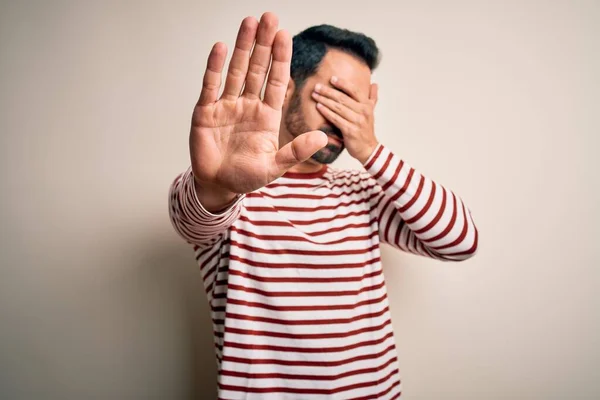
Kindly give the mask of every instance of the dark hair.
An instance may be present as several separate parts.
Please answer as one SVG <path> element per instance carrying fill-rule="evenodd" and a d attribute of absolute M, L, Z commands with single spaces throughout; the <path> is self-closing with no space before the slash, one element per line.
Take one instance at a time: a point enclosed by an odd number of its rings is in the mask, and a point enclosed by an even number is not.
<path fill-rule="evenodd" d="M 291 64 L 291 77 L 295 83 L 297 88 L 301 87 L 306 79 L 315 74 L 320 64 L 328 49 L 333 48 L 343 51 L 357 57 L 366 63 L 372 71 L 376 68 L 380 60 L 378 47 L 373 39 L 361 33 L 339 28 L 331 25 L 324 24 L 311 27 L 299 33 L 293 37 L 293 48 Z"/>

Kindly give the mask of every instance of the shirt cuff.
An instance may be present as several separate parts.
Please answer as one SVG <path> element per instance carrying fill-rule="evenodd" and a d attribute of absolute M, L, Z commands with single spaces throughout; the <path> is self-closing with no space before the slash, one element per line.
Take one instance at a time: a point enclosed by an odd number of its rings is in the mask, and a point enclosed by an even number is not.
<path fill-rule="evenodd" d="M 234 212 L 240 203 L 246 196 L 245 194 L 237 194 L 231 202 L 220 209 L 216 211 L 208 211 L 202 204 L 198 198 L 195 185 L 196 185 L 193 173 L 190 166 L 186 174 L 188 197 L 192 200 L 189 205 L 200 215 L 213 219 L 217 219 Z"/>

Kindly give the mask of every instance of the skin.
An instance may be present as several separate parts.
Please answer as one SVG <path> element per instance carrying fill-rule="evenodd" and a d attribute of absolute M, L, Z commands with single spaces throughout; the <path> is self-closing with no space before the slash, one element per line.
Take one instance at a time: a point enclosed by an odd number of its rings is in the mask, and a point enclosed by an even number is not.
<path fill-rule="evenodd" d="M 328 135 L 328 145 L 319 151 L 310 159 L 291 168 L 292 172 L 311 172 L 319 170 L 324 163 L 332 163 L 345 148 L 356 159 L 363 164 L 378 144 L 374 131 L 374 110 L 377 100 L 377 84 L 371 84 L 371 72 L 368 66 L 357 57 L 336 49 L 331 49 L 325 55 L 315 75 L 307 79 L 302 87 L 296 88 L 294 82 L 290 80 L 284 105 L 284 117 L 280 130 L 280 146 L 289 143 L 300 132 L 319 129 Z"/>
<path fill-rule="evenodd" d="M 259 23 L 253 16 L 243 20 L 238 33 L 235 47 L 227 73 L 222 94 L 219 98 L 227 49 L 224 43 L 215 43 L 209 56 L 201 93 L 193 113 L 190 134 L 190 156 L 198 199 L 209 212 L 217 212 L 232 202 L 237 194 L 251 192 L 268 184 L 288 171 L 301 172 L 312 172 L 322 168 L 322 162 L 331 162 L 344 148 L 363 164 L 377 145 L 373 127 L 373 112 L 377 97 L 377 86 L 370 83 L 371 75 L 369 68 L 357 58 L 342 52 L 333 50 L 328 51 L 316 74 L 308 79 L 298 92 L 289 77 L 292 43 L 289 33 L 278 29 L 278 19 L 273 13 L 264 13 Z M 264 97 L 259 96 L 266 81 Z"/>

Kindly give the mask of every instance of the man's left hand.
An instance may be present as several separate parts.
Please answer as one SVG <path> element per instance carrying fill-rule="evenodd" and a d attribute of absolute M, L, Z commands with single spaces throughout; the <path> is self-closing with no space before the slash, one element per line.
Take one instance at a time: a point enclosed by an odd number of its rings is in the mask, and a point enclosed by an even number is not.
<path fill-rule="evenodd" d="M 363 164 L 365 163 L 378 144 L 374 131 L 374 109 L 377 102 L 378 87 L 375 83 L 371 84 L 368 98 L 358 92 L 352 83 L 334 76 L 330 81 L 334 88 L 328 87 L 322 84 L 317 84 L 312 94 L 313 99 L 317 102 L 317 108 L 325 118 L 341 130 L 343 136 L 344 144 L 350 155 Z"/>

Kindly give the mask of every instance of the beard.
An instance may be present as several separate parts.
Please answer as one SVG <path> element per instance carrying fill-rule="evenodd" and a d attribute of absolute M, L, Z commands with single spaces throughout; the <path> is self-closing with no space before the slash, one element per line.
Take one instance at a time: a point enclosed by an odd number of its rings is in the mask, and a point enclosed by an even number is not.
<path fill-rule="evenodd" d="M 292 96 L 289 107 L 285 115 L 284 120 L 286 128 L 291 135 L 295 137 L 307 132 L 315 130 L 307 125 L 301 107 L 301 100 L 297 89 Z M 331 124 L 321 125 L 318 129 L 329 135 L 339 139 L 342 144 L 338 145 L 329 142 L 325 147 L 319 150 L 310 157 L 320 164 L 329 164 L 335 161 L 345 148 L 343 141 L 343 136 L 340 130 L 335 126 Z"/>

